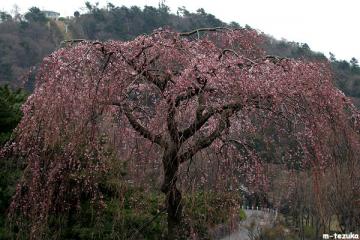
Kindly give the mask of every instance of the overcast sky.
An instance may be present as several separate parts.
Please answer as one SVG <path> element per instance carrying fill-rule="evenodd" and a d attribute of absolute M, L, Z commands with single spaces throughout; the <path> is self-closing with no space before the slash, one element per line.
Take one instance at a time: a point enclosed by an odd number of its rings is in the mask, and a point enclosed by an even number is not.
<path fill-rule="evenodd" d="M 338 59 L 343 59 L 350 60 L 351 57 L 355 57 L 360 61 L 360 0 L 275 0 L 271 1 L 267 0 L 223 0 L 219 1 L 211 0 L 168 0 L 164 3 L 169 6 L 172 12 L 176 12 L 178 7 L 184 6 L 190 11 L 194 11 L 199 8 L 204 8 L 206 12 L 213 14 L 218 18 L 226 22 L 235 21 L 244 26 L 247 24 L 254 28 L 262 31 L 273 36 L 278 39 L 284 38 L 290 41 L 295 41 L 303 43 L 308 43 L 313 50 L 322 52 L 328 55 L 329 51 L 333 52 Z M 73 15 L 74 10 L 84 10 L 85 0 L 58 0 L 54 1 L 48 0 L 0 0 L 0 10 L 12 11 L 14 4 L 19 5 L 21 14 L 25 12 L 32 6 L 36 6 L 43 10 L 51 10 L 60 12 L 62 16 L 66 16 Z M 100 6 L 105 6 L 108 1 L 117 6 L 123 5 L 128 6 L 136 5 L 141 7 L 147 5 L 158 6 L 159 0 L 88 0 L 92 3 L 99 2 Z"/>

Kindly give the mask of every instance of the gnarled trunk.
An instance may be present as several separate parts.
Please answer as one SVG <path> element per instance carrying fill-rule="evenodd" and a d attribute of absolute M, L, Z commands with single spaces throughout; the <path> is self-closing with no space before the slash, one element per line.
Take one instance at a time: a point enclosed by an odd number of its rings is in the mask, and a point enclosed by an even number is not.
<path fill-rule="evenodd" d="M 182 236 L 181 230 L 182 208 L 181 199 L 181 195 L 180 191 L 175 187 L 177 186 L 173 186 L 173 188 L 169 191 L 171 192 L 166 193 L 167 198 L 166 199 L 167 207 L 168 219 L 168 238 L 172 240 L 174 239 L 178 239 Z"/>
<path fill-rule="evenodd" d="M 178 150 L 174 145 L 165 149 L 163 157 L 164 177 L 164 181 L 161 190 L 166 196 L 166 204 L 168 217 L 167 222 L 168 220 L 168 240 L 179 239 L 181 236 L 181 225 L 182 213 L 181 192 L 177 188 L 176 184 L 177 178 L 177 173 L 179 166 L 179 162 L 177 158 L 177 154 Z"/>

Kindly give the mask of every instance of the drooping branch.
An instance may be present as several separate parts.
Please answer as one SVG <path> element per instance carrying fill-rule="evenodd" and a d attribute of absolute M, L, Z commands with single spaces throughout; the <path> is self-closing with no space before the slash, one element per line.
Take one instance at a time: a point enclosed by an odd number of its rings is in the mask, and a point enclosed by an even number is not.
<path fill-rule="evenodd" d="M 165 146 L 165 143 L 161 135 L 159 134 L 154 134 L 149 130 L 142 125 L 142 124 L 138 122 L 136 118 L 132 113 L 130 109 L 126 104 L 122 104 L 117 102 L 112 102 L 112 105 L 119 106 L 124 113 L 134 130 L 136 130 L 140 135 L 154 143 L 155 143 L 163 147 Z"/>
<path fill-rule="evenodd" d="M 227 145 L 232 145 L 239 151 L 241 155 L 249 155 L 250 152 L 255 150 L 255 148 L 249 144 L 245 142 L 242 142 L 238 140 L 234 139 L 225 139 L 221 138 L 221 141 L 224 142 L 224 143 L 221 148 L 221 149 Z"/>

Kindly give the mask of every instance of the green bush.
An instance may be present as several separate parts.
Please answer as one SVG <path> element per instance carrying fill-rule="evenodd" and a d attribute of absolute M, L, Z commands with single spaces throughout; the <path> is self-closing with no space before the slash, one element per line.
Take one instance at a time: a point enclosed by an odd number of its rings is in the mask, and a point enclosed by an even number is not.
<path fill-rule="evenodd" d="M 138 188 L 133 188 L 123 185 L 123 193 L 111 196 L 106 194 L 105 199 L 106 207 L 100 210 L 93 207 L 89 200 L 83 201 L 79 209 L 62 215 L 53 215 L 49 217 L 47 225 L 44 227 L 43 234 L 39 239 L 95 239 L 118 239 L 123 240 L 131 238 L 138 240 L 149 240 L 164 239 L 167 233 L 167 216 L 164 210 L 164 195 L 159 192 L 148 192 Z M 238 209 L 237 199 L 234 200 L 235 194 L 223 194 L 212 192 L 198 192 L 184 196 L 184 223 L 182 224 L 185 233 L 191 231 L 196 234 L 199 239 L 209 239 L 208 230 L 212 227 L 218 224 L 226 223 L 232 215 L 234 209 L 237 210 L 233 213 L 239 213 L 241 219 L 246 217 L 244 211 Z M 7 232 L 8 236 L 26 239 L 26 233 L 17 233 L 12 229 L 13 232 Z"/>
<path fill-rule="evenodd" d="M 245 211 L 242 209 L 239 210 L 239 215 L 240 221 L 241 221 L 245 220 L 247 216 L 246 215 Z"/>
<path fill-rule="evenodd" d="M 239 217 L 237 213 L 241 212 L 245 215 L 244 211 L 240 211 L 241 202 L 241 198 L 239 193 L 235 192 L 229 192 L 223 193 L 211 191 L 207 192 L 199 191 L 201 192 L 195 192 L 189 195 L 185 195 L 184 200 L 185 209 L 184 213 L 185 217 L 185 224 L 188 229 L 192 229 L 196 234 L 199 239 L 209 239 L 208 230 L 218 225 L 225 224 L 231 219 L 236 219 L 237 222 Z"/>
<path fill-rule="evenodd" d="M 304 226 L 304 237 L 308 239 L 314 239 L 316 235 L 316 230 L 314 226 Z"/>
<path fill-rule="evenodd" d="M 67 214 L 59 214 L 50 216 L 46 225 L 42 231 L 43 235 L 38 239 L 45 239 L 50 240 L 54 239 L 100 240 L 113 239 L 126 240 L 131 238 L 138 240 L 150 240 L 163 239 L 166 233 L 166 215 L 160 213 L 158 203 L 163 202 L 163 199 L 155 194 L 145 192 L 141 189 L 128 189 L 124 196 L 113 197 L 105 199 L 106 207 L 103 209 L 95 209 L 88 199 L 81 203 L 80 209 L 68 212 Z M 22 238 L 26 239 L 27 233 L 18 234 L 14 231 L 7 234 L 13 238 Z"/>

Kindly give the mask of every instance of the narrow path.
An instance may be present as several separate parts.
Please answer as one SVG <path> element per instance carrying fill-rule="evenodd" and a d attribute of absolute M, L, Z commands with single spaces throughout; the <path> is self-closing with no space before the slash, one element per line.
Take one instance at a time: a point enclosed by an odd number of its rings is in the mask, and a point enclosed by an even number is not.
<path fill-rule="evenodd" d="M 247 218 L 243 221 L 239 222 L 238 227 L 238 229 L 233 233 L 225 237 L 221 238 L 221 240 L 248 240 L 252 239 L 248 236 L 252 233 L 257 234 L 260 229 L 265 227 L 269 227 L 273 226 L 277 216 L 277 212 L 273 210 L 244 210 L 246 214 Z M 253 231 L 249 230 L 253 228 Z"/>

